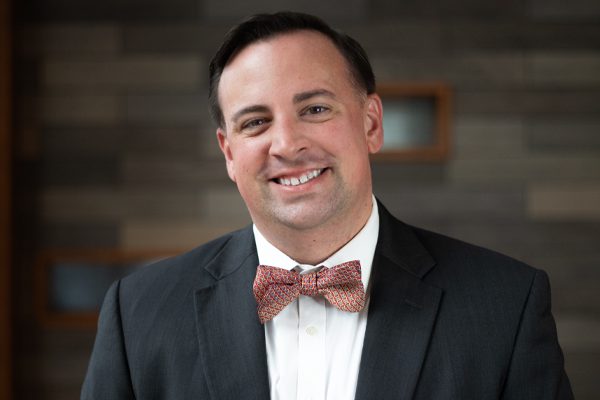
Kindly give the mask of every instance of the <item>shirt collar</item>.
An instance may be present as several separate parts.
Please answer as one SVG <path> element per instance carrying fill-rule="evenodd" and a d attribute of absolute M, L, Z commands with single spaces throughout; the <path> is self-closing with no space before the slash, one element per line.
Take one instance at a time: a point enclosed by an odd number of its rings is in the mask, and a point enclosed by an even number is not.
<path fill-rule="evenodd" d="M 317 267 L 324 266 L 328 268 L 352 260 L 359 260 L 361 265 L 361 279 L 365 289 L 368 287 L 371 269 L 378 237 L 379 229 L 379 217 L 377 203 L 373 195 L 372 198 L 372 209 L 371 214 L 365 225 L 353 238 L 334 254 L 317 266 L 300 264 L 292 259 L 273 245 L 263 236 L 254 224 L 253 227 L 259 262 L 262 265 L 268 265 L 290 270 L 299 267 L 302 273 L 309 272 Z"/>

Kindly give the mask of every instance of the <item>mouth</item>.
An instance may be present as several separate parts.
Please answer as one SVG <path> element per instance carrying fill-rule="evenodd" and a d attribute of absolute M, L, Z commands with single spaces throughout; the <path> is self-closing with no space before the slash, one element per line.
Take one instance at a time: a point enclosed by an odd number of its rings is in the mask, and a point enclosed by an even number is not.
<path fill-rule="evenodd" d="M 281 185 L 286 186 L 297 186 L 305 184 L 318 177 L 324 172 L 326 168 L 320 169 L 314 169 L 296 176 L 284 176 L 273 179 L 273 181 Z"/>

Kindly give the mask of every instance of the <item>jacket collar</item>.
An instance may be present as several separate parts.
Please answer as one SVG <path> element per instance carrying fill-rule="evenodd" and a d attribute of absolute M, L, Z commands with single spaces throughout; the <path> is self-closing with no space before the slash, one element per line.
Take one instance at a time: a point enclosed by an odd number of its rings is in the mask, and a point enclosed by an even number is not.
<path fill-rule="evenodd" d="M 412 228 L 397 220 L 380 204 L 380 233 L 375 258 L 373 264 L 371 293 L 367 325 L 365 336 L 355 399 L 362 400 L 388 398 L 392 392 L 395 398 L 409 399 L 413 397 L 433 328 L 442 294 L 441 289 L 426 284 L 421 279 L 435 266 L 435 261 L 415 234 Z"/>
<path fill-rule="evenodd" d="M 236 399 L 263 400 L 269 398 L 269 389 L 264 330 L 258 319 L 255 300 L 252 291 L 252 284 L 258 262 L 251 228 L 247 228 L 239 232 L 235 233 L 214 259 L 204 267 L 216 280 L 212 285 L 196 290 L 195 297 L 199 351 L 209 392 L 214 399 Z"/>

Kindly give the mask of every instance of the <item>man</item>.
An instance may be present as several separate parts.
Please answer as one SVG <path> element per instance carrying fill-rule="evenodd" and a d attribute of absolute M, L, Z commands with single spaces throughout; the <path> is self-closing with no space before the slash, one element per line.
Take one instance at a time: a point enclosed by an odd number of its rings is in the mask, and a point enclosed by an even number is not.
<path fill-rule="evenodd" d="M 356 41 L 336 32 L 313 16 L 291 13 L 254 16 L 231 31 L 211 64 L 210 99 L 220 147 L 225 157 L 228 174 L 237 185 L 252 217 L 253 226 L 220 238 L 176 258 L 157 263 L 112 285 L 102 309 L 97 338 L 81 398 L 85 399 L 572 399 L 551 311 L 547 275 L 504 256 L 396 221 L 373 197 L 369 157 L 383 145 L 382 107 L 366 55 Z"/>

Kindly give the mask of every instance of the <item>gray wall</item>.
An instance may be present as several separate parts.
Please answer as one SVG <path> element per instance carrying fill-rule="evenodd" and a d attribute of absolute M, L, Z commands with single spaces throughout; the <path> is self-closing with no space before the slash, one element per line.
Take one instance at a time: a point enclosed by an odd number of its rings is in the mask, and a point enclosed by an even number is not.
<path fill-rule="evenodd" d="M 207 63 L 229 26 L 247 13 L 284 8 L 316 13 L 361 41 L 370 55 L 379 81 L 445 81 L 453 88 L 452 155 L 442 164 L 374 164 L 375 193 L 403 220 L 503 252 L 549 271 L 553 288 L 553 306 L 572 384 L 579 399 L 594 399 L 600 389 L 596 374 L 600 355 L 600 2 L 589 0 L 476 1 L 472 0 L 403 1 L 379 0 L 322 1 L 146 0 L 32 0 L 17 6 L 17 123 L 18 269 L 16 276 L 18 311 L 17 359 L 18 399 L 76 399 L 94 335 L 91 331 L 42 328 L 34 316 L 32 270 L 36 252 L 45 248 L 111 247 L 128 250 L 189 248 L 230 229 L 250 222 L 234 185 L 228 181 L 206 110 Z"/>

